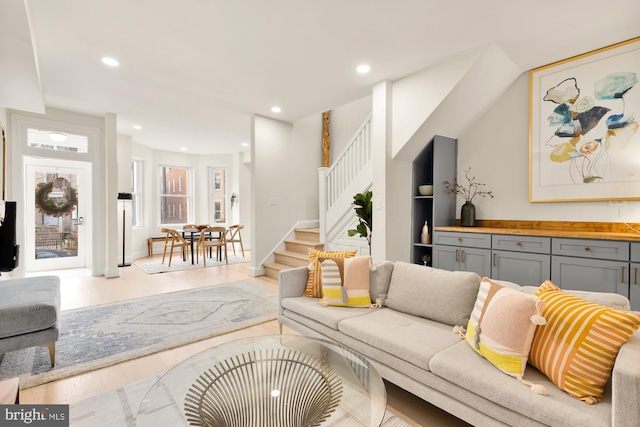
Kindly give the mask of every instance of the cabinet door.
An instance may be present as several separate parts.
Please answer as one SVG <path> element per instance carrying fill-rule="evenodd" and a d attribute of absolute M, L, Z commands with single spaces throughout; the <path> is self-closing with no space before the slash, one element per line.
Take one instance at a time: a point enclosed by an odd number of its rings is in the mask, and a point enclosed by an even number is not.
<path fill-rule="evenodd" d="M 640 243 L 631 243 L 631 248 L 630 250 L 631 254 L 631 258 L 630 258 L 632 262 L 640 262 Z"/>
<path fill-rule="evenodd" d="M 552 282 L 562 289 L 617 293 L 629 298 L 629 262 L 599 260 L 559 256 L 552 256 L 552 263 L 551 272 Z"/>
<path fill-rule="evenodd" d="M 460 270 L 475 272 L 481 277 L 491 277 L 491 251 L 488 249 L 484 249 L 461 247 L 463 248 L 459 248 L 460 254 Z"/>
<path fill-rule="evenodd" d="M 538 286 L 550 278 L 550 270 L 551 261 L 549 255 L 503 251 L 493 251 L 492 255 L 493 259 L 492 268 L 492 278 L 499 280 L 509 281 L 524 286 L 528 285 L 533 286 Z"/>
<path fill-rule="evenodd" d="M 640 311 L 640 263 L 630 263 L 630 294 L 629 298 L 631 303 L 631 309 L 634 311 Z"/>
<path fill-rule="evenodd" d="M 432 265 L 434 268 L 438 268 L 451 271 L 455 271 L 459 270 L 459 259 L 460 253 L 458 247 L 438 245 L 433 246 L 433 252 Z"/>

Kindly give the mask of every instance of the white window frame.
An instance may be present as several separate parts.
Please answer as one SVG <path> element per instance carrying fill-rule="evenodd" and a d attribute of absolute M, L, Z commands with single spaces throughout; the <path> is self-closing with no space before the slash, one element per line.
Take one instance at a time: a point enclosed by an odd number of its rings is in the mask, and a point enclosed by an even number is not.
<path fill-rule="evenodd" d="M 175 226 L 184 225 L 193 222 L 194 211 L 193 192 L 193 168 L 188 166 L 162 164 L 158 166 L 158 200 L 159 206 L 157 218 L 159 226 Z M 162 193 L 163 168 L 173 168 L 186 170 L 186 177 L 187 193 L 183 195 L 168 193 Z M 180 222 L 174 222 L 162 223 L 162 207 L 163 197 L 184 197 L 186 200 L 186 204 L 189 217 L 185 218 L 180 205 L 179 209 L 176 209 L 176 203 L 173 202 L 167 205 L 167 210 L 166 215 L 167 219 L 173 219 L 177 218 L 181 220 Z M 171 187 L 172 192 L 175 192 L 175 187 L 176 181 L 174 176 L 167 184 L 167 187 Z"/>
<path fill-rule="evenodd" d="M 207 187 L 208 195 L 208 206 L 209 224 L 227 224 L 230 217 L 230 202 L 228 197 L 229 181 L 229 170 L 227 166 L 208 166 L 208 183 Z M 214 208 L 216 199 L 222 200 L 224 208 L 224 221 L 215 222 L 215 210 Z M 219 189 L 216 189 L 215 179 L 215 175 L 218 171 L 222 171 L 224 174 L 223 179 L 223 183 L 221 184 Z M 221 190 L 222 194 L 218 194 Z"/>

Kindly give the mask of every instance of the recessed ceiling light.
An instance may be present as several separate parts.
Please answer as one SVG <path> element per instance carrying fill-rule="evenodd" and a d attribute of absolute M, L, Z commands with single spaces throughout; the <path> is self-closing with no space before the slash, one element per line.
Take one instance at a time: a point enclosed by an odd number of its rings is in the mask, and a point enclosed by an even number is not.
<path fill-rule="evenodd" d="M 62 142 L 66 141 L 68 137 L 66 134 L 59 132 L 50 132 L 49 135 L 48 135 L 51 140 L 55 142 Z"/>
<path fill-rule="evenodd" d="M 356 71 L 360 74 L 364 74 L 368 73 L 371 69 L 371 67 L 367 64 L 360 64 L 356 69 Z"/>
<path fill-rule="evenodd" d="M 249 144 L 245 142 L 245 143 L 240 144 L 244 147 L 247 147 Z"/>
<path fill-rule="evenodd" d="M 185 151 L 187 151 L 187 148 L 185 147 L 181 147 L 180 150 Z"/>
<path fill-rule="evenodd" d="M 133 128 L 137 130 L 141 130 L 142 128 L 142 126 L 138 125 L 134 125 Z"/>
<path fill-rule="evenodd" d="M 103 57 L 102 60 L 102 62 L 106 65 L 113 67 L 117 67 L 121 64 L 116 59 L 108 57 Z"/>
<path fill-rule="evenodd" d="M 275 113 L 279 113 L 283 110 L 280 107 L 276 106 L 275 106 L 271 108 L 271 111 Z"/>

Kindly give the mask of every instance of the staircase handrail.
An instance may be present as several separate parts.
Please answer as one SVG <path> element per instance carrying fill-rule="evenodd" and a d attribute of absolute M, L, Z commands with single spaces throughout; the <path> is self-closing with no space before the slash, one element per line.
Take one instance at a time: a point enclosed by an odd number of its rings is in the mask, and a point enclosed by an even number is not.
<path fill-rule="evenodd" d="M 348 144 L 337 159 L 330 167 L 319 168 L 319 187 L 320 241 L 324 244 L 330 228 L 335 226 L 334 222 L 338 217 L 342 217 L 347 211 L 352 210 L 352 194 L 363 191 L 363 187 L 371 184 L 371 156 L 372 152 L 371 143 L 371 123 L 372 115 L 369 115 L 355 133 Z M 349 194 L 344 193 L 349 189 Z"/>
<path fill-rule="evenodd" d="M 346 156 L 354 142 L 367 126 L 370 125 L 372 118 L 372 114 L 369 114 L 368 116 L 358 128 L 349 141 L 350 141 L 333 163 L 332 165 L 327 168 L 326 174 L 329 175 L 337 166 L 338 162 L 340 162 L 342 158 L 346 157 Z"/>

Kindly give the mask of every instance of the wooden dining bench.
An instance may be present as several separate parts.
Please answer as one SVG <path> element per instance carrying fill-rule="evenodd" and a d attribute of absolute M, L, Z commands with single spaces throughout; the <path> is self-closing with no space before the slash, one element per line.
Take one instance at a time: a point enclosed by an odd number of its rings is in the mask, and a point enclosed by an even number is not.
<path fill-rule="evenodd" d="M 148 240 L 148 247 L 149 257 L 152 258 L 153 256 L 153 243 L 156 242 L 162 242 L 164 243 L 166 239 L 166 236 L 160 236 L 158 237 L 149 237 Z"/>

